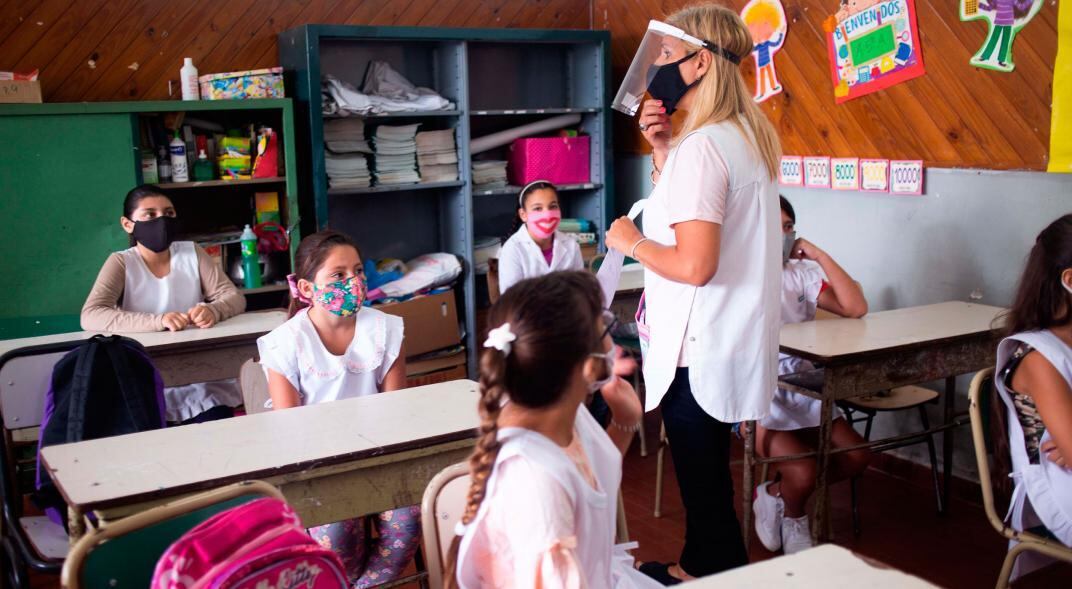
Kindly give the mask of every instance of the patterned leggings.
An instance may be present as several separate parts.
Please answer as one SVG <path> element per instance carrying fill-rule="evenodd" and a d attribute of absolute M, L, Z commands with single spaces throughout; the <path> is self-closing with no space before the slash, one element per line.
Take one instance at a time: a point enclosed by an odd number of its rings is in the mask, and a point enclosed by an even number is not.
<path fill-rule="evenodd" d="M 363 517 L 310 528 L 309 534 L 326 548 L 330 549 L 340 557 L 355 589 L 363 589 L 395 580 L 413 558 L 420 541 L 420 506 L 412 506 L 383 512 L 376 516 Z M 376 526 L 378 538 L 372 539 L 370 531 L 372 525 Z"/>

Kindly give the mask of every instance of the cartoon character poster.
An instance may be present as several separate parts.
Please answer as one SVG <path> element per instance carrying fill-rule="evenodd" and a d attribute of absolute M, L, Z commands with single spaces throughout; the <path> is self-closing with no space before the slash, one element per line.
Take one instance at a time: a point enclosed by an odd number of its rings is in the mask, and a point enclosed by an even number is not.
<path fill-rule="evenodd" d="M 920 76 L 925 73 L 916 21 L 914 0 L 841 0 L 840 10 L 824 22 L 826 30 L 835 100 L 839 104 Z"/>
<path fill-rule="evenodd" d="M 1041 9 L 1043 0 L 959 0 L 961 21 L 986 20 L 989 24 L 989 30 L 986 40 L 977 53 L 971 58 L 970 63 L 976 67 L 1005 72 L 1012 72 L 1015 66 L 1012 53 L 1012 45 L 1016 35 Z"/>
<path fill-rule="evenodd" d="M 775 55 L 783 46 L 787 30 L 787 21 L 784 9 L 780 0 L 751 0 L 741 11 L 741 16 L 750 31 L 754 45 L 752 53 L 756 66 L 756 88 L 754 101 L 760 103 L 783 91 L 776 73 L 774 59 Z"/>

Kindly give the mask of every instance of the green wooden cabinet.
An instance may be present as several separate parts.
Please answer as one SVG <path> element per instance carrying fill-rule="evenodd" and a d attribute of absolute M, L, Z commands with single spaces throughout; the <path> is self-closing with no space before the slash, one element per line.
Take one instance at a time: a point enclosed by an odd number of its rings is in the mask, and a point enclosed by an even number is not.
<path fill-rule="evenodd" d="M 239 120 L 268 120 L 278 127 L 284 159 L 279 178 L 275 183 L 205 187 L 188 186 L 166 190 L 180 208 L 180 215 L 203 227 L 225 219 L 230 226 L 247 216 L 252 222 L 252 194 L 260 189 L 280 192 L 283 219 L 292 232 L 292 252 L 297 240 L 299 187 L 296 176 L 293 109 L 290 99 L 181 102 L 76 103 L 0 105 L 0 231 L 0 272 L 10 285 L 0 312 L 0 339 L 78 330 L 78 313 L 108 253 L 127 247 L 127 237 L 119 225 L 125 193 L 140 183 L 139 117 L 180 111 L 202 119 Z M 277 285 L 255 296 L 277 293 L 281 301 L 286 287 Z"/>

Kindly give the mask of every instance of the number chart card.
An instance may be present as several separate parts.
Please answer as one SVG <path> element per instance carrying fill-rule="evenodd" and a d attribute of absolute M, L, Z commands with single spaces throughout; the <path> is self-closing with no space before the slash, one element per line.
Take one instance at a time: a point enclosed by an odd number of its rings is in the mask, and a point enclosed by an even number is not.
<path fill-rule="evenodd" d="M 836 103 L 839 104 L 925 74 L 916 21 L 914 0 L 856 0 L 843 4 L 839 11 L 824 22 Z"/>
<path fill-rule="evenodd" d="M 859 162 L 859 158 L 833 158 L 831 161 L 831 187 L 836 190 L 854 191 L 859 189 L 860 185 Z"/>
<path fill-rule="evenodd" d="M 861 159 L 860 164 L 861 187 L 864 192 L 882 192 L 884 193 L 889 191 L 889 177 L 890 161 L 886 159 Z"/>
<path fill-rule="evenodd" d="M 803 158 L 799 156 L 782 156 L 780 166 L 780 184 L 788 186 L 801 186 L 804 184 L 803 177 Z"/>
<path fill-rule="evenodd" d="M 809 188 L 830 188 L 830 157 L 804 157 L 804 174 L 805 186 Z"/>
<path fill-rule="evenodd" d="M 890 164 L 890 193 L 902 195 L 921 195 L 923 191 L 923 162 L 919 160 L 892 160 Z"/>

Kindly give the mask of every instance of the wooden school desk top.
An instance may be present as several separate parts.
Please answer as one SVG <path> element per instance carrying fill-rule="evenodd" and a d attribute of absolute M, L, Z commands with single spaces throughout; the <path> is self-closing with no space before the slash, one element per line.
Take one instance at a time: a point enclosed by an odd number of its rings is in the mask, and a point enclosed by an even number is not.
<path fill-rule="evenodd" d="M 477 383 L 461 380 L 375 395 L 191 425 L 48 447 L 43 450 L 43 460 L 68 505 L 87 511 L 218 487 L 233 482 L 286 474 L 472 438 L 479 423 L 476 406 L 478 400 Z"/>
<path fill-rule="evenodd" d="M 832 544 L 825 544 L 788 556 L 781 556 L 682 584 L 682 589 L 713 589 L 751 587 L 762 588 L 773 587 L 792 589 L 935 589 L 935 585 L 916 577 L 897 570 L 870 563 L 846 549 Z"/>
<path fill-rule="evenodd" d="M 780 334 L 780 351 L 816 362 L 846 361 L 861 357 L 912 349 L 922 344 L 935 343 L 985 335 L 994 332 L 997 317 L 1005 310 L 997 307 L 957 301 L 871 313 L 860 319 L 847 319 L 843 318 L 803 322 L 782 326 Z"/>
<path fill-rule="evenodd" d="M 209 345 L 224 344 L 233 341 L 247 341 L 269 332 L 286 321 L 286 313 L 282 311 L 267 311 L 243 313 L 205 329 L 192 326 L 180 332 L 161 331 L 157 332 L 115 333 L 138 341 L 150 351 L 165 351 L 185 349 L 193 350 Z M 82 331 L 0 341 L 0 357 L 14 349 L 83 340 L 103 332 Z"/>

